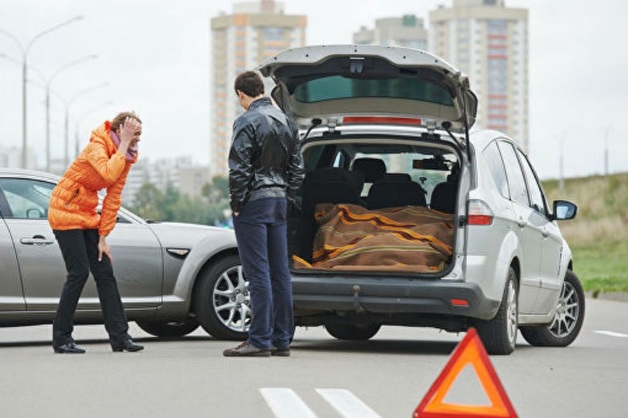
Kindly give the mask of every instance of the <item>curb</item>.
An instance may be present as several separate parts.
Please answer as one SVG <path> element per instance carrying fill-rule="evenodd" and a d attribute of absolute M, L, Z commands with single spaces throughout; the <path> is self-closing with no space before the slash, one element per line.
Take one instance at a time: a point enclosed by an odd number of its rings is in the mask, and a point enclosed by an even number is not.
<path fill-rule="evenodd" d="M 628 302 L 628 293 L 620 292 L 595 292 L 587 291 L 584 296 L 589 299 L 595 299 L 615 301 L 624 302 Z"/>

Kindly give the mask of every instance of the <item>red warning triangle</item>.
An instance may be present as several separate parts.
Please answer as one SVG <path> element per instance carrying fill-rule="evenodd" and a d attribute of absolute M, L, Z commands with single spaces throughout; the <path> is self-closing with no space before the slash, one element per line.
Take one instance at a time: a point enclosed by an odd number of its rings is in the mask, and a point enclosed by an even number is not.
<path fill-rule="evenodd" d="M 517 418 L 516 413 L 491 363 L 487 353 L 475 329 L 470 327 L 466 335 L 456 348 L 445 367 L 414 412 L 413 418 L 471 418 L 476 417 Z M 479 405 L 466 405 L 445 403 L 444 400 L 452 385 L 462 371 L 468 364 L 472 366 L 490 402 L 491 406 Z"/>

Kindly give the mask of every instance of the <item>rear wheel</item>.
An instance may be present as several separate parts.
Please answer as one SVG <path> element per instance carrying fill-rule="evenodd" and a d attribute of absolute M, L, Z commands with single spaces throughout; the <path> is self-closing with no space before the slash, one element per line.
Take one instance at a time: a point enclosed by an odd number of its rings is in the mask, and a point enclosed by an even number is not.
<path fill-rule="evenodd" d="M 251 308 L 250 295 L 248 289 L 248 283 L 244 278 L 238 255 L 231 255 L 217 261 L 208 269 L 203 272 L 194 295 L 194 306 L 198 321 L 205 330 L 217 339 L 232 340 L 243 340 L 247 338 L 251 319 Z"/>
<path fill-rule="evenodd" d="M 509 270 L 501 304 L 495 317 L 488 321 L 477 321 L 476 324 L 478 333 L 486 349 L 489 354 L 504 355 L 514 352 L 517 337 L 518 317 L 518 298 L 517 277 L 515 272 L 512 267 Z"/>
<path fill-rule="evenodd" d="M 325 327 L 328 333 L 335 338 L 341 340 L 363 341 L 372 338 L 380 329 L 380 324 L 339 324 L 329 323 L 325 325 Z"/>
<path fill-rule="evenodd" d="M 198 322 L 193 318 L 189 318 L 182 321 L 161 322 L 135 321 L 141 329 L 150 334 L 158 337 L 167 338 L 173 338 L 182 337 L 196 330 L 199 326 Z"/>
<path fill-rule="evenodd" d="M 576 275 L 569 269 L 566 274 L 561 293 L 558 299 L 555 316 L 551 324 L 542 326 L 522 327 L 521 332 L 526 341 L 532 345 L 537 346 L 547 346 L 564 347 L 570 345 L 577 337 L 581 329 L 583 323 L 585 310 L 585 302 L 584 293 L 580 282 Z"/>

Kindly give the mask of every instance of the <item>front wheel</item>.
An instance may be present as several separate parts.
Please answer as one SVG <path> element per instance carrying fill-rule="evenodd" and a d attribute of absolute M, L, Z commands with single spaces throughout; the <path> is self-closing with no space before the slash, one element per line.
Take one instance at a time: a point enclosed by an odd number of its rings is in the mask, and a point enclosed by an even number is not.
<path fill-rule="evenodd" d="M 244 278 L 238 255 L 231 255 L 217 261 L 201 274 L 194 296 L 194 307 L 198 321 L 205 330 L 217 339 L 230 340 L 243 340 L 247 339 L 251 318 L 251 304 L 248 283 Z"/>
<path fill-rule="evenodd" d="M 328 333 L 335 338 L 341 340 L 364 341 L 370 339 L 380 330 L 380 324 L 362 324 L 358 325 L 350 324 L 341 324 L 329 323 L 325 325 L 325 327 Z"/>
<path fill-rule="evenodd" d="M 525 340 L 532 345 L 537 346 L 545 346 L 564 347 L 570 345 L 578 336 L 583 324 L 585 309 L 585 298 L 581 283 L 575 274 L 569 269 L 566 274 L 565 278 L 557 304 L 556 311 L 553 321 L 548 325 L 525 327 L 521 327 L 521 332 Z"/>
<path fill-rule="evenodd" d="M 517 276 L 512 266 L 509 270 L 501 304 L 495 317 L 488 321 L 477 321 L 476 324 L 478 333 L 486 349 L 489 354 L 504 355 L 514 352 L 517 337 L 518 315 L 518 297 Z"/>

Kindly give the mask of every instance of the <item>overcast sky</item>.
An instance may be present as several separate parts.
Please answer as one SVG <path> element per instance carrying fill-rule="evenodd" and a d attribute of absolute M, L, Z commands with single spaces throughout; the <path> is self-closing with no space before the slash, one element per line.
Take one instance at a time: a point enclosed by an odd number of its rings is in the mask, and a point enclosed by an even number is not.
<path fill-rule="evenodd" d="M 232 13 L 233 0 L 0 0 L 0 29 L 7 31 L 26 45 L 43 30 L 79 15 L 85 17 L 34 41 L 28 56 L 28 64 L 48 78 L 65 64 L 92 54 L 98 57 L 59 72 L 49 85 L 53 92 L 51 112 L 52 157 L 63 156 L 65 101 L 70 100 L 70 136 L 73 145 L 77 126 L 84 143 L 91 129 L 120 110 L 135 109 L 144 120 L 141 156 L 152 159 L 191 154 L 197 164 L 206 164 L 209 158 L 210 72 L 210 19 L 221 12 Z M 567 177 L 604 173 L 604 145 L 608 143 L 610 172 L 628 171 L 628 0 L 505 0 L 508 6 L 529 8 L 530 46 L 529 90 L 530 154 L 542 178 L 558 178 L 561 138 L 563 143 L 564 172 Z M 376 18 L 415 14 L 429 24 L 429 12 L 439 4 L 451 6 L 451 0 L 285 0 L 286 14 L 304 14 L 308 17 L 307 40 L 308 45 L 350 43 L 354 32 L 362 26 L 373 27 Z M 22 60 L 21 53 L 14 41 L 0 34 L 0 98 L 0 145 L 21 147 L 21 66 L 11 60 Z M 29 146 L 36 147 L 42 164 L 45 153 L 45 90 L 41 76 L 33 71 L 29 88 Z"/>

